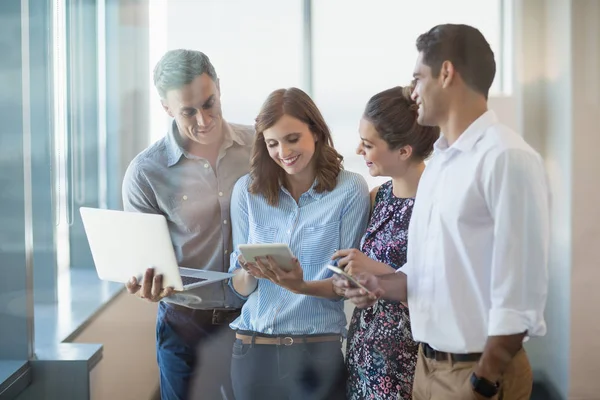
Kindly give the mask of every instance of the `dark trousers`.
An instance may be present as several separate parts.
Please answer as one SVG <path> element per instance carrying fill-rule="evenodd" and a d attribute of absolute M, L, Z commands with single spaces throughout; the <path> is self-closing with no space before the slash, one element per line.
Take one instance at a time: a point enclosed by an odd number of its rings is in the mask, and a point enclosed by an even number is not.
<path fill-rule="evenodd" d="M 280 345 L 245 345 L 239 340 L 234 341 L 231 368 L 231 379 L 236 400 L 341 400 L 346 398 L 346 382 L 347 376 L 341 349 L 341 342 L 327 342 L 303 344 L 295 344 L 290 346 Z"/>
<path fill-rule="evenodd" d="M 211 311 L 200 310 L 183 312 L 181 306 L 177 308 L 162 302 L 159 305 L 156 328 L 156 338 L 157 360 L 160 372 L 160 391 L 162 400 L 177 400 L 196 399 L 217 400 L 226 399 L 233 400 L 230 377 L 230 350 L 235 337 L 228 325 L 227 320 L 219 324 L 213 324 Z"/>

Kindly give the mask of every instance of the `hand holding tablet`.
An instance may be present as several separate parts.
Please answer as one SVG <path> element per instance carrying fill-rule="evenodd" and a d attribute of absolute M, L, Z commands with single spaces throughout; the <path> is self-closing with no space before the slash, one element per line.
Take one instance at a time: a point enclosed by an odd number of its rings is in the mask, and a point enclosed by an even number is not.
<path fill-rule="evenodd" d="M 240 244 L 238 247 L 239 251 L 247 262 L 252 262 L 256 263 L 257 258 L 265 259 L 269 256 L 272 257 L 282 270 L 288 272 L 292 270 L 295 265 L 294 260 L 294 256 L 287 244 L 283 243 L 273 243 L 271 244 Z"/>

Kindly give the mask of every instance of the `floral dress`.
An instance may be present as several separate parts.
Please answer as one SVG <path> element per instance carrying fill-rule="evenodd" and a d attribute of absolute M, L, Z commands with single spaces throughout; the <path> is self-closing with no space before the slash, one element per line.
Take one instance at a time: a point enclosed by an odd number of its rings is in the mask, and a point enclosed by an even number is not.
<path fill-rule="evenodd" d="M 418 345 L 412 338 L 408 309 L 405 304 L 381 300 L 368 309 L 355 309 L 351 319 L 347 342 L 346 361 L 349 374 L 348 387 L 348 398 L 352 400 L 375 399 L 411 399 L 413 379 L 416 365 Z M 392 191 L 392 182 L 388 181 L 380 187 L 376 196 L 374 208 L 367 230 L 361 242 L 361 251 L 371 258 L 396 268 L 401 267 L 406 261 L 408 227 L 414 203 L 414 198 L 396 198 Z"/>

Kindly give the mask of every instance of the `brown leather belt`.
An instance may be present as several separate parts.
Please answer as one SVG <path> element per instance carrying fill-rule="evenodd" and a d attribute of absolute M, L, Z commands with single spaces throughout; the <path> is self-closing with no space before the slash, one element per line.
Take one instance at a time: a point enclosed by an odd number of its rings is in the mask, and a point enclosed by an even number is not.
<path fill-rule="evenodd" d="M 197 321 L 203 325 L 205 324 L 220 325 L 225 325 L 234 321 L 240 314 L 241 310 L 237 309 L 194 309 L 172 303 L 167 303 L 167 307 L 176 312 L 187 315 L 188 317 Z"/>
<path fill-rule="evenodd" d="M 310 343 L 333 342 L 341 342 L 343 338 L 339 335 L 307 336 L 286 336 L 274 337 L 254 336 L 236 333 L 236 339 L 242 340 L 242 343 L 248 345 L 253 343 L 257 345 L 279 345 L 288 346 L 300 344 Z"/>
<path fill-rule="evenodd" d="M 424 356 L 430 359 L 434 359 L 438 361 L 469 362 L 474 362 L 479 360 L 482 354 L 483 353 L 471 353 L 461 354 L 449 353 L 435 350 L 431 346 L 426 343 L 421 343 L 421 346 Z"/>

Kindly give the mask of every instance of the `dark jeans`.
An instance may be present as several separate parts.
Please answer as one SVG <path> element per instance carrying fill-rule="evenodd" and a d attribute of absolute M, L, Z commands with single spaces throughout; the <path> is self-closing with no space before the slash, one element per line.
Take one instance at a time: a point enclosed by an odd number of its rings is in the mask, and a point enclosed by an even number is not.
<path fill-rule="evenodd" d="M 245 345 L 239 340 L 234 340 L 231 370 L 231 377 L 236 400 L 338 400 L 346 399 L 346 372 L 340 342 L 328 342 L 305 344 L 295 344 L 291 346 L 279 345 Z"/>
<path fill-rule="evenodd" d="M 226 399 L 233 400 L 230 377 L 230 350 L 235 337 L 227 323 L 219 325 L 213 325 L 210 316 L 210 312 L 199 312 L 195 314 L 183 313 L 165 303 L 160 302 L 158 312 L 156 330 L 156 338 L 157 360 L 160 372 L 160 391 L 162 400 L 175 400 L 198 399 L 217 400 Z"/>

